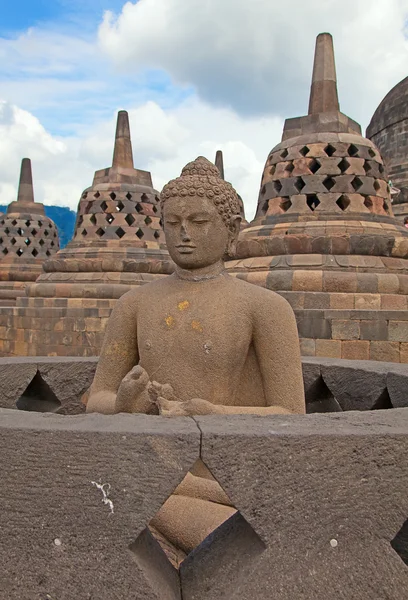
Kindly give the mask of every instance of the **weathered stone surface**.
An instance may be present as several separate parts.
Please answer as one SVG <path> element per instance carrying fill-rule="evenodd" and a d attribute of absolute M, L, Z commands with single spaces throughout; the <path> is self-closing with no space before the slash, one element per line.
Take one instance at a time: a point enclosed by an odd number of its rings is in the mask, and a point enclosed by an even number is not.
<path fill-rule="evenodd" d="M 178 582 L 161 565 L 142 562 L 129 548 L 198 458 L 201 438 L 196 424 L 190 419 L 170 420 L 139 415 L 119 415 L 112 417 L 97 415 L 61 416 L 0 410 L 0 452 L 1 502 L 0 525 L 2 541 L 0 545 L 1 597 L 10 600 L 56 599 L 63 600 L 98 598 L 102 599 L 178 600 L 180 596 Z"/>
<path fill-rule="evenodd" d="M 97 358 L 84 358 L 80 359 L 65 356 L 64 360 L 48 358 L 38 362 L 38 367 L 41 375 L 56 395 L 61 404 L 61 408 L 57 411 L 61 414 L 75 414 L 85 411 L 85 405 L 81 402 L 81 398 L 89 388 L 92 382 L 96 368 L 97 362 Z"/>
<path fill-rule="evenodd" d="M 346 411 L 351 410 L 369 410 L 373 408 L 378 400 L 384 392 L 386 388 L 386 379 L 389 368 L 386 363 L 374 363 L 370 361 L 351 361 L 345 360 L 334 362 L 330 359 L 322 359 L 321 370 L 323 380 L 339 403 L 342 409 Z"/>
<path fill-rule="evenodd" d="M 20 358 L 16 359 L 12 358 L 2 358 L 0 362 L 0 408 L 16 408 L 16 402 L 34 377 L 37 371 L 37 365 L 31 358 Z"/>
<path fill-rule="evenodd" d="M 389 598 L 393 600 L 405 600 L 408 589 L 408 570 L 390 543 L 404 522 L 408 513 L 407 481 L 408 475 L 408 411 L 401 409 L 396 411 L 291 417 L 255 418 L 235 417 L 222 420 L 212 417 L 196 417 L 203 434 L 202 458 L 243 516 L 263 540 L 267 548 L 251 565 L 250 572 L 245 579 L 229 577 L 228 600 L 269 599 L 323 600 Z M 220 598 L 215 578 L 201 596 L 201 600 L 213 600 Z M 191 589 L 199 589 L 207 580 L 201 578 L 197 568 Z M 183 594 L 183 600 L 197 597 Z"/>
<path fill-rule="evenodd" d="M 387 387 L 392 405 L 396 408 L 408 407 L 408 368 L 402 367 L 396 367 L 387 374 Z"/>

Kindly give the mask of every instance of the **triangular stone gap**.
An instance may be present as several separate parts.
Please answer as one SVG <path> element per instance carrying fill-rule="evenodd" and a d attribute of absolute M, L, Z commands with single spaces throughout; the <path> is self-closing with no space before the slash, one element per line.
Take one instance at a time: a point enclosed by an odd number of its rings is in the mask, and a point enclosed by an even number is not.
<path fill-rule="evenodd" d="M 37 370 L 36 374 L 20 397 L 16 402 L 16 408 L 20 410 L 42 412 L 57 412 L 61 405 L 61 403 L 51 388 L 44 380 L 38 370 Z"/>
<path fill-rule="evenodd" d="M 307 414 L 317 413 L 338 412 L 342 412 L 342 409 L 340 405 L 333 395 L 321 376 L 306 390 L 306 410 Z"/>
<path fill-rule="evenodd" d="M 171 568 L 185 581 L 191 580 L 191 570 L 194 565 L 194 577 L 198 576 L 206 581 L 206 591 L 210 591 L 211 583 L 210 571 L 216 564 L 218 570 L 230 572 L 230 582 L 238 579 L 249 564 L 265 550 L 265 544 L 251 526 L 233 505 L 225 492 L 200 458 L 179 485 L 164 503 L 147 527 L 130 546 L 138 564 L 148 579 L 157 576 L 156 571 L 162 568 L 164 557 Z M 205 594 L 199 596 L 204 600 Z"/>
<path fill-rule="evenodd" d="M 402 561 L 408 566 L 408 518 L 404 523 L 401 528 L 393 539 L 390 543 L 395 552 L 399 555 Z"/>
<path fill-rule="evenodd" d="M 389 394 L 387 387 L 385 389 L 372 407 L 372 410 L 378 410 L 389 409 L 393 408 L 393 407 Z"/>

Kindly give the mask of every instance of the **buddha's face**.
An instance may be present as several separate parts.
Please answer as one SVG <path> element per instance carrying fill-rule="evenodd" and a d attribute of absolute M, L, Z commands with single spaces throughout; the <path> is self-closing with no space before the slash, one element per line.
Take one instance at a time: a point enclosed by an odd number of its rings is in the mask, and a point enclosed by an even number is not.
<path fill-rule="evenodd" d="M 171 257 L 176 264 L 185 269 L 196 269 L 206 267 L 216 263 L 223 258 L 229 247 L 234 243 L 239 231 L 239 216 L 237 232 L 233 226 L 232 232 L 227 227 L 212 201 L 204 197 L 189 196 L 169 198 L 165 201 L 163 211 L 163 224 L 167 247 Z"/>

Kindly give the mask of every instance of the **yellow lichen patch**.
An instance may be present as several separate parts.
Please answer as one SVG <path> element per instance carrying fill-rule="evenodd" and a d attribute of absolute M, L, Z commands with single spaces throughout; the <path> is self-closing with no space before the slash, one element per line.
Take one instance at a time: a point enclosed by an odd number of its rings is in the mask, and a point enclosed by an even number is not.
<path fill-rule="evenodd" d="M 196 320 L 193 320 L 191 324 L 192 328 L 193 329 L 201 333 L 203 332 L 203 328 L 200 322 Z"/>
<path fill-rule="evenodd" d="M 174 317 L 170 315 L 166 317 L 165 320 L 167 327 L 169 327 L 170 328 L 174 326 Z"/>
<path fill-rule="evenodd" d="M 189 308 L 189 303 L 186 299 L 185 301 L 179 302 L 178 305 L 178 309 L 181 311 L 183 311 Z"/>

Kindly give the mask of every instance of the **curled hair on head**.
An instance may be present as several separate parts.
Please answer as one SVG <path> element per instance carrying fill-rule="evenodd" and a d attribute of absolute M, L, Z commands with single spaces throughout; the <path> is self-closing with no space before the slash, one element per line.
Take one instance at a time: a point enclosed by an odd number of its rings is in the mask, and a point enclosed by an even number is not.
<path fill-rule="evenodd" d="M 205 197 L 211 200 L 222 218 L 226 226 L 229 227 L 231 217 L 241 215 L 241 210 L 239 197 L 232 185 L 221 178 L 218 168 L 204 157 L 199 157 L 194 161 L 188 163 L 183 169 L 180 177 L 171 181 L 165 185 L 160 195 L 161 212 L 163 216 L 164 205 L 167 199 L 174 197 L 185 197 L 190 196 Z"/>

